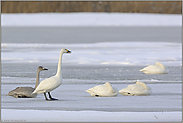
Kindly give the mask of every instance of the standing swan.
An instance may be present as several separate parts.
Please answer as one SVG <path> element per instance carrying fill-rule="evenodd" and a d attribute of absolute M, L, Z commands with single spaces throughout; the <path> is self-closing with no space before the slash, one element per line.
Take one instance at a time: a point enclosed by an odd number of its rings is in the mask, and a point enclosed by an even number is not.
<path fill-rule="evenodd" d="M 102 97 L 113 97 L 117 96 L 118 92 L 119 91 L 115 88 L 113 88 L 109 82 L 104 83 L 106 84 L 96 86 L 85 91 L 88 92 L 91 96 Z"/>
<path fill-rule="evenodd" d="M 156 62 L 155 65 L 150 65 L 138 71 L 141 71 L 147 74 L 167 74 L 168 73 L 168 69 L 161 63 L 160 62 Z"/>
<path fill-rule="evenodd" d="M 41 66 L 40 65 L 37 69 L 36 84 L 34 88 L 30 87 L 18 87 L 15 89 L 9 92 L 7 96 L 12 96 L 16 98 L 33 98 L 37 97 L 37 94 L 33 94 L 32 96 L 32 92 L 35 90 L 39 83 L 39 76 L 40 72 L 44 70 L 49 70 Z"/>
<path fill-rule="evenodd" d="M 66 49 L 61 49 L 60 56 L 58 64 L 57 72 L 56 75 L 53 76 L 42 81 L 41 82 L 32 94 L 38 93 L 39 94 L 44 93 L 44 95 L 46 100 L 49 100 L 46 95 L 47 91 L 48 92 L 50 100 L 57 100 L 59 99 L 52 98 L 50 92 L 60 86 L 62 82 L 62 75 L 61 71 L 62 57 L 63 53 L 70 53 L 72 52 Z"/>

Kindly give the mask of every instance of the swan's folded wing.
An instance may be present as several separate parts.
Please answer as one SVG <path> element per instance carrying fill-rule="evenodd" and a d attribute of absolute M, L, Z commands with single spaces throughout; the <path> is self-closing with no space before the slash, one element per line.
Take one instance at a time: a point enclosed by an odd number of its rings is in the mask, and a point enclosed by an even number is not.
<path fill-rule="evenodd" d="M 138 95 L 144 92 L 145 89 L 140 85 L 132 84 L 134 85 L 129 85 L 129 86 L 120 90 L 119 93 L 123 95 Z"/>
<path fill-rule="evenodd" d="M 147 74 L 158 74 L 163 72 L 163 69 L 160 67 L 156 65 L 150 65 L 138 71 L 141 71 Z"/>
<path fill-rule="evenodd" d="M 105 91 L 107 88 L 103 85 L 100 85 L 93 87 L 85 91 L 88 92 L 91 96 L 100 95 L 101 93 L 101 91 Z"/>
<path fill-rule="evenodd" d="M 155 65 L 150 65 L 146 67 L 145 67 L 138 71 L 147 71 L 153 69 L 154 69 Z"/>
<path fill-rule="evenodd" d="M 107 87 L 104 85 L 100 85 L 96 86 L 85 91 L 87 92 L 92 96 L 101 96 L 106 97 L 117 96 L 118 92 L 117 88 L 116 90 L 115 88 L 114 92 L 111 92 L 108 87 Z"/>
<path fill-rule="evenodd" d="M 42 93 L 49 92 L 53 90 L 58 87 L 61 83 L 60 81 L 59 83 L 57 77 L 53 76 L 54 77 L 51 77 L 42 81 L 38 86 L 33 93 L 40 93 L 41 94 Z"/>

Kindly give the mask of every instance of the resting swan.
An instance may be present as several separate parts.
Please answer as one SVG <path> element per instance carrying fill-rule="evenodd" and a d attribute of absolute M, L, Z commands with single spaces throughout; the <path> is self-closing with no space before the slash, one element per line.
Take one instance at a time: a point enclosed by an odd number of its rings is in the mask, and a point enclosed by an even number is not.
<path fill-rule="evenodd" d="M 117 96 L 118 92 L 119 91 L 115 88 L 113 88 L 109 82 L 104 83 L 106 84 L 96 86 L 85 91 L 88 92 L 91 96 L 102 97 L 113 97 Z"/>
<path fill-rule="evenodd" d="M 155 65 L 150 65 L 138 71 L 141 71 L 147 74 L 167 74 L 168 72 L 167 68 L 165 68 L 165 67 L 162 63 L 158 62 L 156 62 Z"/>
<path fill-rule="evenodd" d="M 46 95 L 47 91 L 50 99 L 51 100 L 57 100 L 59 99 L 52 98 L 50 92 L 60 86 L 62 82 L 62 76 L 61 69 L 62 61 L 62 57 L 63 53 L 70 53 L 72 52 L 66 49 L 61 49 L 59 60 L 58 65 L 57 71 L 56 75 L 53 76 L 42 81 L 41 82 L 32 94 L 38 93 L 39 94 L 44 93 L 45 99 L 48 100 L 49 100 Z"/>
<path fill-rule="evenodd" d="M 12 96 L 16 98 L 33 98 L 37 97 L 37 94 L 33 94 L 32 96 L 32 92 L 35 90 L 39 83 L 39 77 L 40 71 L 47 70 L 49 70 L 41 66 L 40 65 L 37 69 L 36 84 L 34 88 L 30 87 L 18 87 L 15 89 L 9 92 L 7 96 Z"/>
<path fill-rule="evenodd" d="M 134 84 L 133 85 L 129 85 L 129 86 L 125 88 L 120 90 L 119 93 L 123 95 L 132 96 L 148 95 L 150 95 L 152 91 L 150 87 L 148 87 L 145 83 L 138 81 Z"/>

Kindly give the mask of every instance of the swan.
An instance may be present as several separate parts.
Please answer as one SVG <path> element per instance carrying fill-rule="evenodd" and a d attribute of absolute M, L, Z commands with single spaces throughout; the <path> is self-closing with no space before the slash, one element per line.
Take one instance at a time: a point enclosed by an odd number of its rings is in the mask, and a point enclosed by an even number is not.
<path fill-rule="evenodd" d="M 46 93 L 48 93 L 50 100 L 57 100 L 59 99 L 52 98 L 50 92 L 60 86 L 62 82 L 62 76 L 61 69 L 62 61 L 62 57 L 63 53 L 70 53 L 72 52 L 66 49 L 61 49 L 60 54 L 58 65 L 57 71 L 56 75 L 55 75 L 40 82 L 40 83 L 37 88 L 36 88 L 32 94 L 39 93 L 37 94 L 41 94 L 44 93 L 45 99 L 48 100 L 49 100 L 46 95 Z"/>
<path fill-rule="evenodd" d="M 88 92 L 91 96 L 102 97 L 113 97 L 117 96 L 118 92 L 119 91 L 115 88 L 113 88 L 109 82 L 104 83 L 106 84 L 96 86 L 85 91 Z"/>
<path fill-rule="evenodd" d="M 168 73 L 168 69 L 161 63 L 160 62 L 156 62 L 155 65 L 150 65 L 138 71 L 141 71 L 147 74 L 167 74 Z"/>
<path fill-rule="evenodd" d="M 49 70 L 41 66 L 40 65 L 37 69 L 36 84 L 34 88 L 30 87 L 18 87 L 15 89 L 11 91 L 6 95 L 8 96 L 12 96 L 16 98 L 33 98 L 37 97 L 37 94 L 33 94 L 32 96 L 32 92 L 35 90 L 39 83 L 39 76 L 40 72 L 44 70 Z"/>
<path fill-rule="evenodd" d="M 152 91 L 150 87 L 148 87 L 145 83 L 138 81 L 134 84 L 130 85 L 129 86 L 125 88 L 120 90 L 119 93 L 123 95 L 132 96 L 148 95 L 150 95 Z"/>

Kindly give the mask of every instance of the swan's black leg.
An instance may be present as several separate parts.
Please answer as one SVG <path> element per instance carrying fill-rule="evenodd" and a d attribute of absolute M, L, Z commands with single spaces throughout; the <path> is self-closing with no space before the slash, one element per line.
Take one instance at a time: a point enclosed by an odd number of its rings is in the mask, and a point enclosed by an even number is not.
<path fill-rule="evenodd" d="M 50 92 L 48 92 L 50 100 L 57 100 L 59 99 L 52 98 Z"/>
<path fill-rule="evenodd" d="M 46 93 L 44 93 L 45 99 L 48 100 L 49 100 L 46 95 Z"/>

